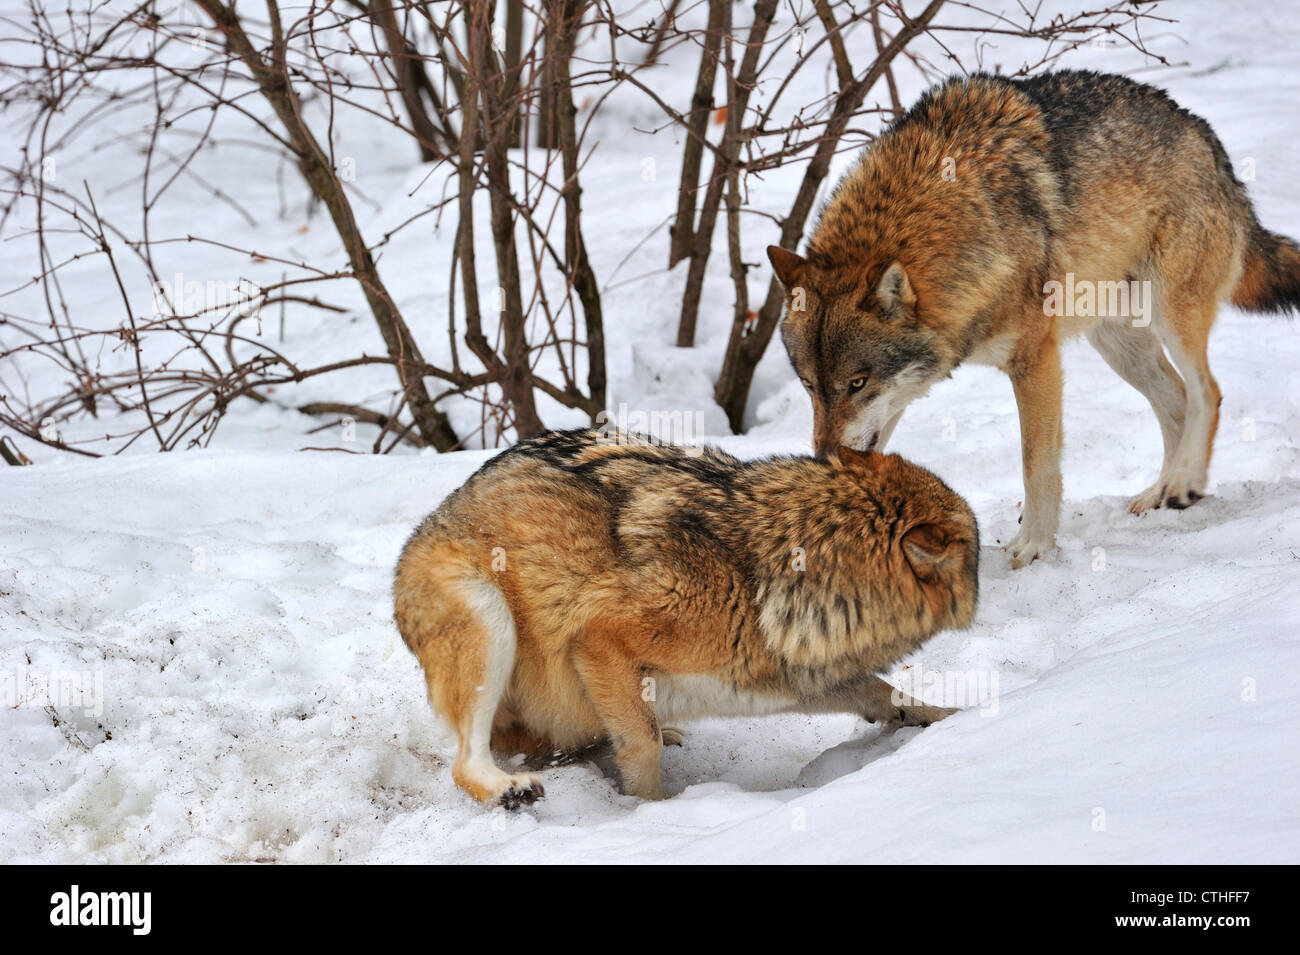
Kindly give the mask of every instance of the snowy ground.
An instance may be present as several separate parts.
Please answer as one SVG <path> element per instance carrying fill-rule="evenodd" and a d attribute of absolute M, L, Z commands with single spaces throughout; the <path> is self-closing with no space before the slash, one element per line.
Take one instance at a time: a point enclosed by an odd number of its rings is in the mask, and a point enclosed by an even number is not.
<path fill-rule="evenodd" d="M 981 607 L 971 630 L 939 635 L 891 679 L 954 672 L 996 681 L 997 696 L 928 729 L 885 732 L 847 716 L 699 722 L 663 757 L 669 800 L 651 805 L 621 795 L 601 760 L 546 770 L 547 798 L 521 814 L 482 811 L 450 783 L 451 738 L 428 710 L 418 669 L 391 625 L 390 571 L 409 528 L 492 452 L 378 457 L 292 452 L 302 444 L 340 443 L 302 432 L 318 423 L 274 406 L 237 409 L 210 451 L 83 461 L 40 452 L 38 467 L 0 469 L 0 861 L 16 862 L 871 861 L 1300 862 L 1300 399 L 1300 330 L 1295 323 L 1222 310 L 1210 356 L 1225 396 L 1209 497 L 1188 511 L 1127 515 L 1123 502 L 1152 479 L 1160 457 L 1153 414 L 1085 345 L 1067 350 L 1065 508 L 1057 555 L 1013 574 L 997 544 L 1013 535 L 1021 492 L 1014 404 L 1007 379 L 989 370 L 964 369 L 909 411 L 892 448 L 934 469 L 973 503 L 984 535 Z M 1296 196 L 1300 25 L 1267 17 L 1274 4 L 1249 0 L 1224 19 L 1214 4 L 1171 4 L 1186 19 L 1150 44 L 1183 66 L 1139 73 L 1212 122 L 1233 158 L 1254 160 L 1253 195 L 1266 226 L 1300 237 L 1300 196 Z M 729 317 L 730 281 L 716 260 L 696 356 L 667 348 L 682 275 L 662 273 L 667 236 L 661 231 L 618 277 L 647 276 L 608 292 L 606 310 L 622 322 L 611 346 L 612 403 L 702 411 L 707 431 L 721 435 L 725 419 L 707 398 Z M 602 276 L 671 209 L 671 195 L 636 192 L 643 154 L 671 169 L 673 144 L 607 134 L 586 182 L 589 233 L 609 237 L 595 266 Z M 717 439 L 740 456 L 806 450 L 811 427 L 807 403 L 775 346 L 757 377 L 749 435 Z M 429 279 L 428 249 L 393 253 L 387 276 L 408 310 L 442 300 L 443 266 Z M 396 167 L 366 183 L 385 210 L 370 213 L 374 233 L 406 214 L 394 204 L 424 173 Z M 343 317 L 335 327 L 302 331 L 297 348 L 360 350 L 370 331 Z M 1082 49 L 1067 64 L 1125 71 L 1139 62 L 1123 51 Z M 73 303 L 106 309 L 101 292 L 71 287 Z M 14 243 L 0 253 L 7 274 L 28 270 Z M 785 202 L 791 182 L 773 176 L 773 209 Z M 30 692 L 56 674 L 52 702 Z M 289 235 L 297 222 L 267 223 Z"/>

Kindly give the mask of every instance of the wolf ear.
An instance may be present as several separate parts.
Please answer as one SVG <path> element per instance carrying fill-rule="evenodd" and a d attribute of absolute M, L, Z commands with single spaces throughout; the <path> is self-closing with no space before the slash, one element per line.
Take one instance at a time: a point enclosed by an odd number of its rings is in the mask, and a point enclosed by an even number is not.
<path fill-rule="evenodd" d="M 913 527 L 902 536 L 901 543 L 904 554 L 917 576 L 924 581 L 935 579 L 959 556 L 959 547 L 949 528 L 933 523 L 923 523 Z"/>
<path fill-rule="evenodd" d="M 902 309 L 912 307 L 916 301 L 916 297 L 905 269 L 900 262 L 894 261 L 886 270 L 877 286 L 875 293 L 876 301 L 886 315 L 895 315 Z"/>
<path fill-rule="evenodd" d="M 870 473 L 878 471 L 885 461 L 885 454 L 875 450 L 860 452 L 846 446 L 842 446 L 837 449 L 836 455 L 837 463 L 842 467 L 852 467 Z"/>
<path fill-rule="evenodd" d="M 778 278 L 786 288 L 793 288 L 801 283 L 804 276 L 807 262 L 804 258 L 795 253 L 774 245 L 767 247 L 768 258 Z"/>

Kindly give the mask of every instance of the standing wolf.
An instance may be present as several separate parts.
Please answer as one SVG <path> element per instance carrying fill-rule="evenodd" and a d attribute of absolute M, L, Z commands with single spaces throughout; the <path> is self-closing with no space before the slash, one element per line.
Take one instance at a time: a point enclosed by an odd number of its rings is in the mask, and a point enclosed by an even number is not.
<path fill-rule="evenodd" d="M 1016 81 L 985 75 L 953 80 L 929 92 L 876 142 L 838 185 L 810 240 L 806 258 L 773 246 L 768 255 L 788 297 L 782 336 L 793 366 L 814 401 L 814 449 L 883 447 L 907 405 L 965 361 L 994 365 L 1011 377 L 1020 417 L 1025 501 L 1021 530 L 1008 546 L 1015 567 L 1053 549 L 1061 499 L 1062 389 L 1059 344 L 1068 336 L 1084 333 L 1118 375 L 1148 398 L 1160 424 L 1165 452 L 1159 478 L 1128 505 L 1134 514 L 1153 507 L 1187 508 L 1204 494 L 1221 394 L 1207 364 L 1206 341 L 1220 301 L 1258 312 L 1300 308 L 1300 247 L 1261 226 L 1218 138 L 1204 121 L 1182 109 L 1160 90 L 1113 75 L 1066 71 Z"/>
<path fill-rule="evenodd" d="M 650 446 L 582 431 L 549 433 L 520 443 L 492 459 L 417 528 L 399 558 L 394 585 L 396 624 L 425 671 L 430 702 L 459 736 L 453 779 L 475 799 L 514 808 L 543 794 L 536 776 L 501 770 L 490 755 L 578 750 L 609 740 L 627 793 L 660 799 L 661 722 L 707 716 L 842 712 L 909 724 L 927 724 L 950 712 L 900 696 L 876 675 L 941 629 L 968 626 L 977 602 L 978 533 L 968 504 L 931 473 L 894 455 L 843 451 L 831 461 L 789 457 L 744 463 L 721 452 Z"/>

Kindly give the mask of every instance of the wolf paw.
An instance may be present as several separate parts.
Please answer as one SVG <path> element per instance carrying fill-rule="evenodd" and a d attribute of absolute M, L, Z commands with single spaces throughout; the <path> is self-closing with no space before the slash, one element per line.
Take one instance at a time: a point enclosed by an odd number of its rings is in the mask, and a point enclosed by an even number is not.
<path fill-rule="evenodd" d="M 507 774 L 489 760 L 472 760 L 460 761 L 453 767 L 453 780 L 467 794 L 485 806 L 500 805 L 508 810 L 514 810 L 524 805 L 530 805 L 545 794 L 540 778 L 530 773 Z"/>
<path fill-rule="evenodd" d="M 625 795 L 630 795 L 646 801 L 663 801 L 668 797 L 657 780 L 643 783 L 630 783 L 625 780 L 622 788 Z"/>
<path fill-rule="evenodd" d="M 523 806 L 531 805 L 544 796 L 544 787 L 537 777 L 529 775 L 512 776 L 509 786 L 500 794 L 498 801 L 501 806 L 507 810 L 512 811 L 516 810 Z"/>
<path fill-rule="evenodd" d="M 1056 547 L 1052 535 L 1041 536 L 1037 534 L 1029 533 L 1029 529 L 1023 526 L 1015 538 L 1004 547 L 1010 556 L 1013 569 L 1021 569 L 1031 563 L 1040 556 L 1045 556 Z"/>
<path fill-rule="evenodd" d="M 867 721 L 891 727 L 906 726 L 926 726 L 943 719 L 958 711 L 950 708 L 925 704 L 897 690 L 892 690 L 887 698 L 869 700 L 860 715 Z"/>
<path fill-rule="evenodd" d="M 895 725 L 908 726 L 927 726 L 957 712 L 956 709 L 928 705 L 919 703 L 901 706 L 897 708 L 897 715 L 889 722 Z"/>
<path fill-rule="evenodd" d="M 1127 508 L 1131 514 L 1140 514 L 1147 510 L 1161 508 L 1164 498 L 1164 484 L 1158 483 L 1145 489 L 1130 501 Z"/>
<path fill-rule="evenodd" d="M 1204 495 L 1201 491 L 1189 486 L 1180 486 L 1176 484 L 1171 484 L 1164 489 L 1164 497 L 1163 506 L 1174 509 L 1185 509 L 1200 500 Z"/>
<path fill-rule="evenodd" d="M 1181 481 L 1168 481 L 1155 484 L 1145 490 L 1130 502 L 1128 509 L 1132 514 L 1139 514 L 1147 510 L 1160 508 L 1185 509 L 1200 500 L 1205 494 L 1194 484 Z"/>
<path fill-rule="evenodd" d="M 681 729 L 673 727 L 661 727 L 661 734 L 662 746 L 682 746 L 684 739 L 684 733 Z"/>

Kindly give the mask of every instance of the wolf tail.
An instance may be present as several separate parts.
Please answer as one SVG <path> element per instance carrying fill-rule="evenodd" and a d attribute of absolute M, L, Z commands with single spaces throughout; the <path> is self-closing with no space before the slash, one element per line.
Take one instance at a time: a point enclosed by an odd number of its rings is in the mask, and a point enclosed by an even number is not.
<path fill-rule="evenodd" d="M 1245 254 L 1242 274 L 1229 299 L 1234 305 L 1247 310 L 1263 312 L 1300 312 L 1300 245 L 1288 238 L 1268 231 L 1255 222 Z"/>

